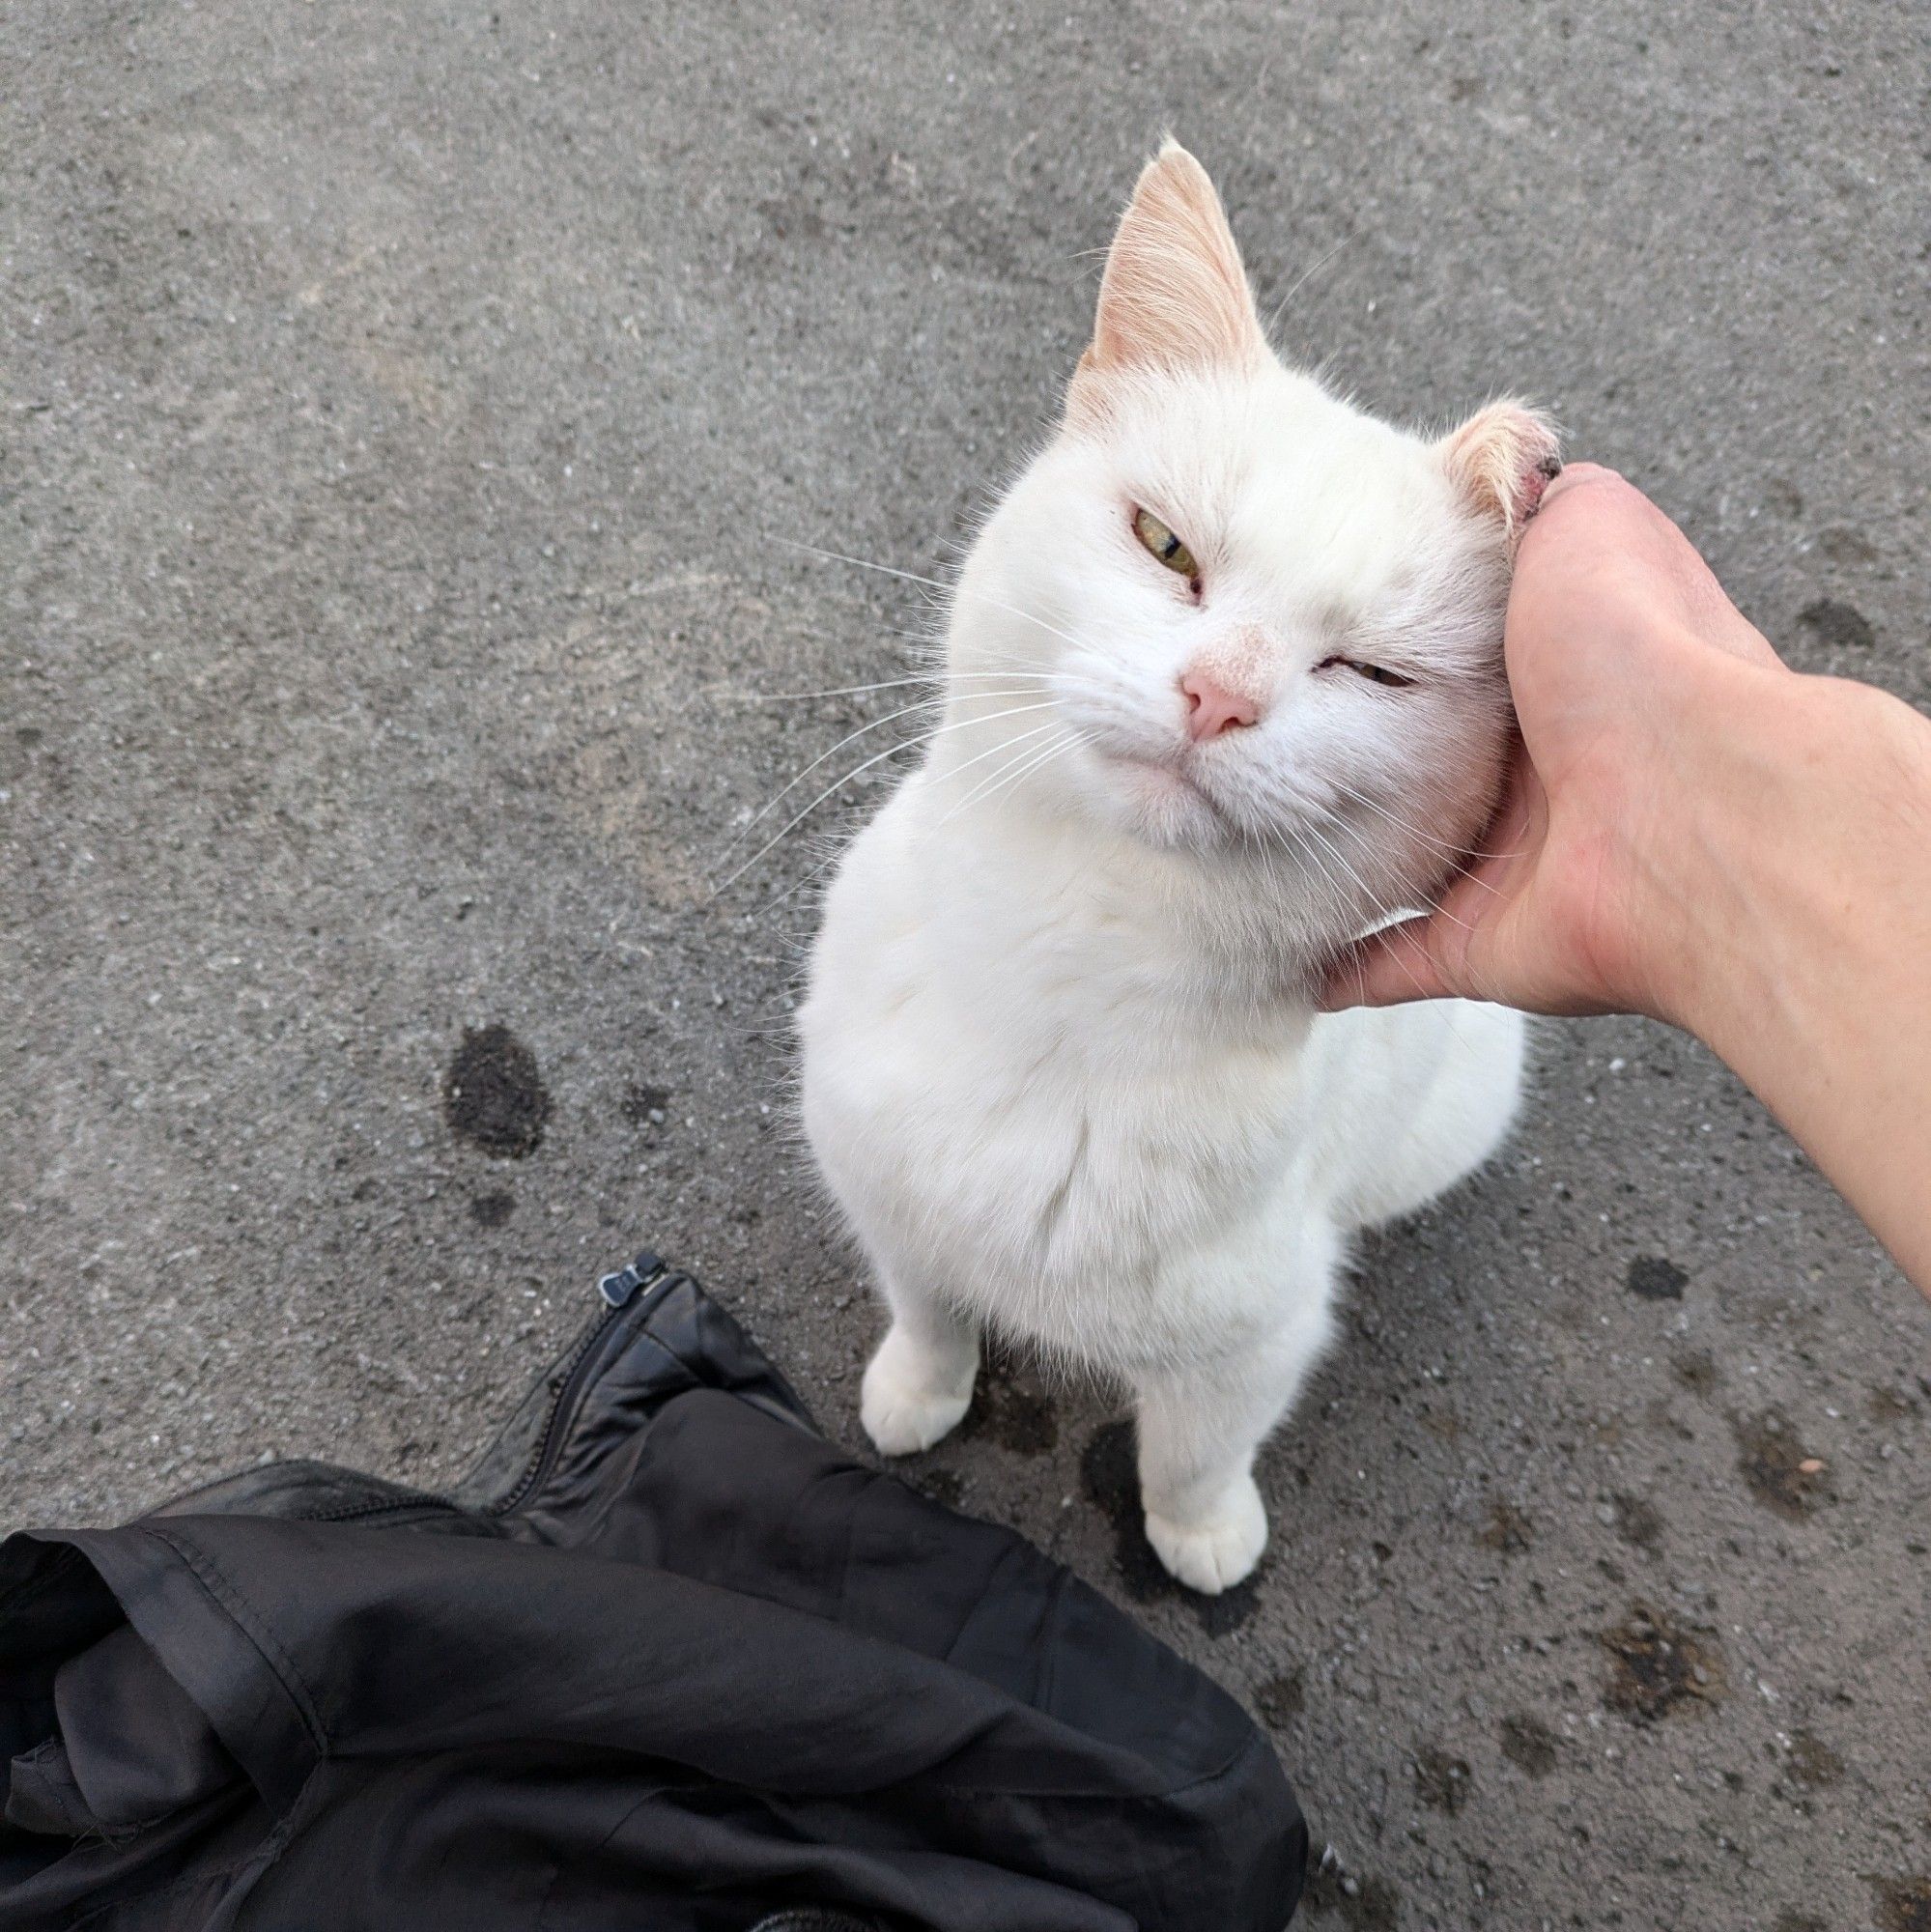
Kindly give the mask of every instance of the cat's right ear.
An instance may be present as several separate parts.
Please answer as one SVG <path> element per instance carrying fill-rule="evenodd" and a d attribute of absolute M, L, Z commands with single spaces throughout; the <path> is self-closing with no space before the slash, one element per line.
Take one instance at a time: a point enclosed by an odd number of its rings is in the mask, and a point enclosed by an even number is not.
<path fill-rule="evenodd" d="M 1268 352 L 1238 250 L 1217 192 L 1198 159 L 1170 139 L 1143 171 L 1106 258 L 1092 343 L 1081 357 L 1069 397 L 1069 413 L 1097 403 L 1106 378 L 1121 373 L 1179 374 L 1220 367 L 1250 366 Z"/>

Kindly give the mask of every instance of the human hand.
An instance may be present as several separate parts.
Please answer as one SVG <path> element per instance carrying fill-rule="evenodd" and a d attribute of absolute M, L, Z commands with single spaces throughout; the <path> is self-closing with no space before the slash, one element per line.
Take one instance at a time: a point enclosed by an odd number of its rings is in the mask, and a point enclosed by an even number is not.
<path fill-rule="evenodd" d="M 1552 481 L 1522 539 L 1505 622 L 1505 654 L 1520 731 L 1503 800 L 1474 864 L 1452 883 L 1433 913 L 1376 933 L 1332 969 L 1324 1001 L 1331 1009 L 1456 994 L 1554 1014 L 1636 1010 L 1687 1025 L 1695 954 L 1697 841 L 1705 790 L 1727 781 L 1705 749 L 1740 680 L 1789 677 L 1766 639 L 1739 613 L 1694 548 L 1656 506 L 1612 470 L 1579 464 Z"/>

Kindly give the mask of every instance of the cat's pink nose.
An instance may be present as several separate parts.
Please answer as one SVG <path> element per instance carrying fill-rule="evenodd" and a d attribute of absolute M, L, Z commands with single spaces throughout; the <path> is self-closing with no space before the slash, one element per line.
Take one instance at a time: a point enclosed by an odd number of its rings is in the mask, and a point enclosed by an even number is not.
<path fill-rule="evenodd" d="M 1196 670 L 1183 675 L 1179 686 L 1187 706 L 1187 728 L 1195 742 L 1207 742 L 1234 729 L 1257 724 L 1261 710 L 1255 698 L 1221 683 L 1207 672 Z"/>

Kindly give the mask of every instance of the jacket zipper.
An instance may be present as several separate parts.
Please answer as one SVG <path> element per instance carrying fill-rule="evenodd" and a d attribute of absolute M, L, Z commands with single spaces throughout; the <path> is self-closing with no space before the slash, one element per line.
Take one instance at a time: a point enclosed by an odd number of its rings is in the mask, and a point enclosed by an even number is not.
<path fill-rule="evenodd" d="M 639 1292 L 657 1286 L 667 1272 L 667 1266 L 657 1255 L 646 1252 L 623 1268 L 600 1277 L 597 1290 L 606 1304 L 600 1320 L 583 1334 L 556 1379 L 543 1430 L 519 1479 L 506 1493 L 483 1512 L 495 1518 L 508 1513 L 531 1492 L 553 1463 L 572 1406 L 588 1378 L 589 1359 L 618 1316 L 633 1303 Z M 413 1510 L 453 1511 L 461 1508 L 449 1495 L 413 1490 L 408 1493 L 302 1513 L 294 1520 L 314 1522 L 340 1522 Z"/>
<path fill-rule="evenodd" d="M 657 1255 L 645 1252 L 624 1268 L 603 1276 L 597 1285 L 606 1306 L 600 1321 L 584 1334 L 556 1379 L 543 1430 L 524 1470 L 510 1490 L 487 1507 L 486 1514 L 495 1518 L 507 1514 L 526 1499 L 550 1471 L 579 1398 L 597 1363 L 594 1358 L 620 1315 L 633 1304 L 639 1293 L 660 1286 L 669 1269 Z"/>

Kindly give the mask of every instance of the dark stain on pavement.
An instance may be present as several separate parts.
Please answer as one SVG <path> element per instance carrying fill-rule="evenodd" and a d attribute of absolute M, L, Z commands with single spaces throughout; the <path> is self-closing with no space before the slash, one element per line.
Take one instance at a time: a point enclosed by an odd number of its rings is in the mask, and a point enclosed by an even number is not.
<path fill-rule="evenodd" d="M 1425 1806 L 1453 1815 L 1462 1810 L 1472 1788 L 1471 1768 L 1466 1760 L 1453 1756 L 1436 1746 L 1427 1746 L 1418 1749 L 1413 1760 L 1413 1772 L 1417 1797 Z"/>
<path fill-rule="evenodd" d="M 1874 1384 L 1869 1391 L 1866 1402 L 1866 1412 L 1872 1421 L 1884 1424 L 1911 1419 L 1917 1413 L 1917 1405 L 1908 1395 L 1893 1387 Z"/>
<path fill-rule="evenodd" d="M 514 1196 L 506 1191 L 494 1191 L 474 1196 L 470 1203 L 470 1211 L 473 1219 L 482 1227 L 493 1228 L 504 1225 L 511 1217 L 515 1205 Z"/>
<path fill-rule="evenodd" d="M 1477 1534 L 1477 1541 L 1486 1548 L 1507 1555 L 1524 1553 L 1532 1548 L 1534 1540 L 1533 1527 L 1526 1516 L 1514 1505 L 1504 1500 L 1491 1503 L 1483 1527 Z"/>
<path fill-rule="evenodd" d="M 1931 1878 L 1919 1876 L 1900 1880 L 1868 1876 L 1866 1881 L 1875 1889 L 1874 1921 L 1880 1932 L 1931 1932 Z"/>
<path fill-rule="evenodd" d="M 1615 1530 L 1623 1541 L 1650 1554 L 1659 1553 L 1661 1548 L 1664 1523 L 1661 1515 L 1650 1503 L 1638 1497 L 1618 1492 L 1612 1499 Z"/>
<path fill-rule="evenodd" d="M 1833 1749 L 1812 1731 L 1801 1729 L 1792 1733 L 1786 1767 L 1791 1779 L 1807 1790 L 1826 1789 L 1840 1783 L 1845 1774 L 1845 1764 Z"/>
<path fill-rule="evenodd" d="M 1657 1300 L 1681 1300 L 1690 1276 L 1666 1257 L 1638 1256 L 1629 1264 L 1626 1279 L 1630 1292 L 1642 1298 Z"/>
<path fill-rule="evenodd" d="M 1538 1718 L 1528 1714 L 1504 1717 L 1499 1727 L 1500 1747 L 1505 1757 L 1531 1777 L 1540 1778 L 1551 1773 L 1558 1762 L 1558 1740 L 1555 1733 Z"/>
<path fill-rule="evenodd" d="M 1642 1723 L 1700 1711 L 1721 1701 L 1728 1689 L 1723 1656 L 1714 1637 L 1693 1634 L 1639 1602 L 1619 1626 L 1601 1634 L 1600 1639 L 1612 1661 L 1612 1671 L 1603 1692 L 1608 1708 Z"/>
<path fill-rule="evenodd" d="M 1868 649 L 1876 640 L 1870 622 L 1851 605 L 1834 599 L 1820 598 L 1806 605 L 1799 613 L 1800 621 L 1827 645 Z"/>
<path fill-rule="evenodd" d="M 452 1131 L 495 1158 L 522 1159 L 537 1150 L 553 1107 L 533 1055 L 506 1026 L 468 1029 L 443 1079 L 444 1115 Z"/>
<path fill-rule="evenodd" d="M 1834 1500 L 1828 1484 L 1824 1463 L 1806 1450 L 1787 1418 L 1778 1410 L 1771 1409 L 1754 1418 L 1732 1417 L 1731 1427 L 1739 1447 L 1739 1467 L 1751 1492 L 1761 1504 L 1793 1520 L 1803 1520 L 1822 1500 Z"/>
<path fill-rule="evenodd" d="M 974 1404 L 958 1433 L 965 1438 L 982 1436 L 1014 1453 L 1033 1456 L 1047 1454 L 1058 1445 L 1058 1423 L 1051 1397 L 1014 1359 L 996 1350 L 989 1353 L 976 1389 Z"/>
<path fill-rule="evenodd" d="M 1721 1378 L 1713 1356 L 1704 1350 L 1690 1350 L 1672 1357 L 1671 1369 L 1675 1378 L 1686 1389 L 1696 1396 L 1707 1398 L 1718 1384 Z"/>
<path fill-rule="evenodd" d="M 621 1106 L 622 1116 L 629 1124 L 639 1127 L 663 1124 L 671 1096 L 670 1089 L 658 1085 L 634 1083 L 627 1088 Z"/>
<path fill-rule="evenodd" d="M 1297 1668 L 1290 1672 L 1267 1680 L 1255 1692 L 1255 1702 L 1262 1719 L 1272 1729 L 1281 1730 L 1303 1714 L 1305 1707 L 1305 1678 L 1303 1669 Z"/>

